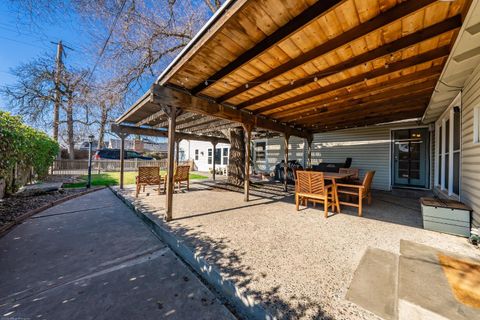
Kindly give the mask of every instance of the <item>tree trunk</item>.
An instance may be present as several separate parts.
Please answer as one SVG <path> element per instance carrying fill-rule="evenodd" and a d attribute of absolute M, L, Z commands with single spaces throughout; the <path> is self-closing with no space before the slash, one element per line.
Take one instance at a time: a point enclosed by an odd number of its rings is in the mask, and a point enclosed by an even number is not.
<path fill-rule="evenodd" d="M 105 127 L 106 127 L 108 116 L 108 110 L 106 106 L 105 102 L 102 101 L 100 105 L 101 107 L 101 116 L 100 123 L 98 143 L 98 148 L 103 148 L 104 146 Z"/>
<path fill-rule="evenodd" d="M 67 139 L 69 158 L 71 160 L 75 159 L 74 150 L 74 130 L 73 109 L 73 96 L 70 95 L 68 98 L 66 111 L 67 133 Z"/>
<path fill-rule="evenodd" d="M 229 160 L 228 169 L 228 177 L 227 179 L 228 183 L 239 186 L 243 186 L 244 181 L 245 161 L 245 151 L 244 132 L 242 128 L 233 128 L 229 130 L 228 135 L 230 142 L 231 147 L 230 148 Z"/>

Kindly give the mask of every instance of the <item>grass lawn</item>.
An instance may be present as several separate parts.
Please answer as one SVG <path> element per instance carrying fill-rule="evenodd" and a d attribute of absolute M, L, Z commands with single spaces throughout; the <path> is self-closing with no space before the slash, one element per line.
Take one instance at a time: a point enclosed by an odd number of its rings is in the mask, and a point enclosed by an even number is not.
<path fill-rule="evenodd" d="M 106 172 L 108 173 L 96 174 L 92 174 L 92 186 L 104 186 L 119 185 L 120 172 Z M 138 172 L 125 172 L 124 177 L 124 184 L 126 185 L 131 184 L 135 184 L 135 178 Z M 85 182 L 72 183 L 70 184 L 64 184 L 64 188 L 77 188 L 86 186 L 87 176 L 85 175 L 79 178 Z M 190 180 L 206 179 L 207 177 L 202 175 L 190 173 Z M 165 172 L 160 172 L 161 175 L 165 174 Z"/>

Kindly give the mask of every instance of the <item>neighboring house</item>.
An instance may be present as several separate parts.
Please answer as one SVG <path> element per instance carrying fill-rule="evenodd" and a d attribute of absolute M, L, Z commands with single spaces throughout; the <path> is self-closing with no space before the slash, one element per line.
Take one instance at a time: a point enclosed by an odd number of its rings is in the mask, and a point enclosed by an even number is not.
<path fill-rule="evenodd" d="M 179 157 L 180 161 L 193 160 L 196 166 L 195 170 L 199 171 L 208 172 L 213 169 L 213 159 L 215 158 L 215 168 L 222 169 L 227 167 L 230 149 L 230 145 L 223 143 L 216 144 L 215 157 L 213 155 L 213 146 L 210 142 L 183 140 L 180 143 L 180 153 Z"/>
<path fill-rule="evenodd" d="M 160 143 L 152 141 L 146 138 L 139 140 L 125 140 L 125 150 L 134 150 L 140 152 L 149 152 L 160 153 L 167 154 L 167 143 Z M 110 139 L 110 140 L 107 146 L 110 149 L 120 149 L 121 143 L 121 139 Z"/>
<path fill-rule="evenodd" d="M 333 131 L 315 134 L 312 147 L 312 163 L 325 162 L 343 162 L 347 156 L 353 158 L 352 167 L 360 168 L 362 177 L 366 170 L 376 170 L 373 185 L 375 189 L 390 190 L 395 187 L 431 189 L 441 197 L 460 200 L 473 209 L 473 227 L 480 227 L 480 45 L 480 8 L 473 7 L 466 18 L 423 117 L 416 122 L 408 121 Z M 254 168 L 259 171 L 272 171 L 275 164 L 284 159 L 283 137 L 274 138 L 254 141 Z M 306 157 L 306 144 L 303 139 L 292 137 L 289 141 L 289 159 L 299 160 L 304 166 Z"/>
<path fill-rule="evenodd" d="M 89 150 L 89 141 L 85 141 L 78 143 L 75 147 L 75 149 L 80 150 Z M 92 150 L 96 150 L 98 147 L 98 141 L 96 140 L 95 139 L 92 143 Z"/>

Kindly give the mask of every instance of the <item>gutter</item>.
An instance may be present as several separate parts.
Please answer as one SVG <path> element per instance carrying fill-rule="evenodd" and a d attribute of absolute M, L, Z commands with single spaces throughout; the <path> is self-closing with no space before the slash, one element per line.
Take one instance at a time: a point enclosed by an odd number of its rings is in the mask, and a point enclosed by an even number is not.
<path fill-rule="evenodd" d="M 166 68 L 160 75 L 154 83 L 159 84 L 163 79 L 170 71 L 183 57 L 198 41 L 206 32 L 218 19 L 220 17 L 225 13 L 232 3 L 233 3 L 237 0 L 227 0 L 214 14 L 207 22 L 197 33 L 190 41 Z"/>

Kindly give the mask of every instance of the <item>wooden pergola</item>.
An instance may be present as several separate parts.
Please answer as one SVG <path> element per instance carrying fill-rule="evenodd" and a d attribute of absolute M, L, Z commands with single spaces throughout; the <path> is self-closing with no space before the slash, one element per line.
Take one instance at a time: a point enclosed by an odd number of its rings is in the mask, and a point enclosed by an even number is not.
<path fill-rule="evenodd" d="M 441 1 L 433 0 L 321 0 L 268 0 L 262 1 L 239 0 L 227 2 L 161 75 L 148 92 L 117 120 L 117 132 L 125 134 L 140 130 L 146 134 L 168 136 L 167 220 L 171 219 L 172 187 L 175 142 L 180 139 L 207 140 L 215 144 L 225 138 L 224 129 L 243 127 L 248 147 L 253 133 L 270 132 L 285 135 L 285 163 L 288 163 L 288 143 L 290 135 L 305 138 L 308 146 L 308 163 L 311 164 L 311 144 L 315 133 L 419 117 L 423 115 L 469 6 L 470 0 Z M 245 200 L 248 200 L 249 151 L 247 146 L 245 168 Z"/>

